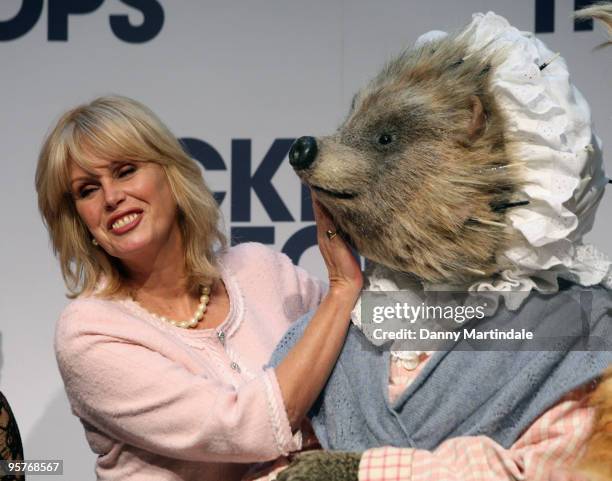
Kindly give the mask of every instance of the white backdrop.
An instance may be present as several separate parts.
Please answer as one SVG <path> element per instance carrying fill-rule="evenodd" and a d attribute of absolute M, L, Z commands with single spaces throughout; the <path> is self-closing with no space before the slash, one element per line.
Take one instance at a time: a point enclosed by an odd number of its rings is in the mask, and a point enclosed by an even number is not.
<path fill-rule="evenodd" d="M 276 248 L 281 250 L 292 233 L 313 223 L 301 221 L 300 186 L 287 161 L 278 169 L 270 185 L 262 187 L 262 196 L 271 204 L 274 188 L 294 220 L 274 221 L 254 191 L 250 193 L 251 207 L 231 194 L 232 179 L 239 180 L 240 169 L 247 168 L 248 156 L 231 147 L 233 138 L 251 141 L 251 169 L 256 169 L 275 140 L 331 132 L 345 115 L 353 93 L 389 59 L 427 30 L 453 30 L 469 22 L 472 12 L 494 10 L 522 30 L 535 30 L 535 0 L 393 0 L 379 1 L 357 0 L 248 0 L 184 0 L 51 2 L 55 7 L 70 3 L 100 5 L 94 12 L 68 16 L 67 41 L 49 40 L 62 34 L 61 11 L 49 12 L 47 0 L 1 0 L 0 5 L 0 35 L 8 30 L 6 24 L 25 6 L 35 10 L 37 2 L 44 3 L 40 17 L 28 32 L 12 40 L 0 39 L 0 211 L 2 215 L 0 298 L 0 388 L 9 400 L 18 419 L 27 459 L 64 459 L 64 480 L 93 480 L 94 457 L 87 446 L 79 421 L 71 415 L 51 348 L 55 321 L 67 301 L 59 269 L 37 210 L 33 179 L 38 151 L 46 131 L 62 111 L 102 94 L 117 93 L 136 98 L 151 107 L 178 137 L 198 138 L 216 149 L 227 169 L 205 172 L 212 190 L 228 192 L 222 206 L 227 228 L 245 226 L 273 227 Z M 538 37 L 566 58 L 576 85 L 590 102 L 597 132 L 606 146 L 612 146 L 611 50 L 592 51 L 604 38 L 602 29 L 575 32 L 570 18 L 574 0 L 547 0 L 541 4 L 557 4 L 553 16 L 549 8 L 544 13 L 554 20 L 554 33 L 541 33 Z M 141 4 L 164 12 L 162 29 L 146 42 L 130 43 L 113 32 L 110 15 L 127 15 L 131 24 L 153 28 L 160 18 L 129 5 Z M 594 231 L 586 238 L 611 255 L 612 185 L 602 202 Z M 324 275 L 316 248 L 308 248 L 299 263 L 319 275 Z M 239 220 L 238 213 L 250 216 L 250 221 Z M 612 171 L 608 153 L 607 170 Z"/>

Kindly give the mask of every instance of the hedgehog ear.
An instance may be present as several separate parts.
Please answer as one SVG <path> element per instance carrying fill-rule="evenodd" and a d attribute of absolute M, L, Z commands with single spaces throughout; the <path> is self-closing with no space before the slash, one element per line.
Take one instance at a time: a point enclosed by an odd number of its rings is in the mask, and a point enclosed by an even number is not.
<path fill-rule="evenodd" d="M 471 94 L 470 99 L 472 115 L 467 132 L 469 140 L 472 142 L 481 136 L 484 132 L 486 125 L 487 117 L 482 102 L 479 97 Z"/>

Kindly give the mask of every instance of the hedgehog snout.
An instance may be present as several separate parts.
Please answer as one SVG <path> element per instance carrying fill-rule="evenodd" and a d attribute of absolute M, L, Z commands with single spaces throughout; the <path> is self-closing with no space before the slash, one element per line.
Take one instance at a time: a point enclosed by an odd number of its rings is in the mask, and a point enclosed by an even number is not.
<path fill-rule="evenodd" d="M 302 170 L 311 166 L 315 159 L 318 151 L 316 138 L 309 136 L 302 136 L 294 142 L 289 151 L 289 161 L 295 170 Z"/>

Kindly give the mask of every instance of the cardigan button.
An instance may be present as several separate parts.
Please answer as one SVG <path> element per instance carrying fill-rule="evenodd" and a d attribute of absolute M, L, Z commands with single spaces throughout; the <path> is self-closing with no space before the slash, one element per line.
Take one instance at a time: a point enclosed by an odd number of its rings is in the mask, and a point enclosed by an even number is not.
<path fill-rule="evenodd" d="M 225 343 L 225 333 L 223 331 L 219 331 L 217 334 L 218 340 L 219 338 L 220 343 L 224 345 Z"/>
<path fill-rule="evenodd" d="M 231 362 L 230 366 L 231 368 L 239 373 L 241 372 L 241 370 L 239 366 L 236 362 Z"/>

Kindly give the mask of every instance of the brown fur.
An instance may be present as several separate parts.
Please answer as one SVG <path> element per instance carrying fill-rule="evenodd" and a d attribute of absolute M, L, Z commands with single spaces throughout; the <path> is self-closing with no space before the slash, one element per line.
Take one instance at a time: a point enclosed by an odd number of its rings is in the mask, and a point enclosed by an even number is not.
<path fill-rule="evenodd" d="M 315 194 L 331 213 L 346 238 L 365 256 L 395 270 L 410 272 L 427 281 L 457 282 L 498 271 L 506 265 L 499 255 L 509 238 L 504 211 L 494 211 L 493 206 L 517 200 L 514 195 L 520 180 L 520 164 L 513 159 L 511 146 L 504 139 L 505 121 L 490 90 L 490 74 L 499 59 L 478 53 L 467 55 L 466 45 L 460 38 L 451 37 L 404 53 L 388 65 L 355 99 L 353 108 L 345 122 L 334 135 L 318 139 L 319 154 L 312 168 L 298 172 L 304 181 L 315 188 Z M 377 137 L 385 133 L 394 138 L 387 148 L 378 144 Z M 340 198 L 324 190 L 351 194 L 353 198 Z"/>

